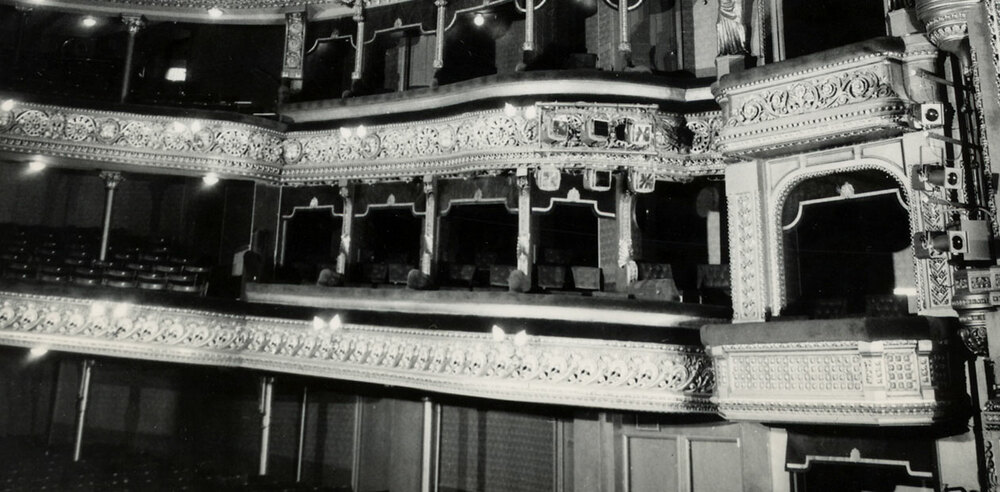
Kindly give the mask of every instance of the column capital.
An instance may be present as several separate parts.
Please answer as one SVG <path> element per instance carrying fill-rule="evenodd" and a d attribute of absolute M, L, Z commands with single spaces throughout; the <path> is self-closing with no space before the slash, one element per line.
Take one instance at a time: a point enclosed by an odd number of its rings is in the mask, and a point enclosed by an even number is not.
<path fill-rule="evenodd" d="M 147 25 L 145 19 L 142 15 L 130 14 L 122 14 L 121 17 L 122 21 L 130 35 L 134 35 Z"/>
<path fill-rule="evenodd" d="M 115 189 L 124 179 L 122 173 L 117 171 L 100 171 L 99 176 L 105 183 L 105 189 Z"/>
<path fill-rule="evenodd" d="M 915 8 L 918 19 L 925 24 L 928 38 L 934 45 L 943 50 L 956 53 L 960 50 L 960 45 L 968 36 L 966 17 L 970 9 L 978 5 L 981 0 L 915 0 Z"/>

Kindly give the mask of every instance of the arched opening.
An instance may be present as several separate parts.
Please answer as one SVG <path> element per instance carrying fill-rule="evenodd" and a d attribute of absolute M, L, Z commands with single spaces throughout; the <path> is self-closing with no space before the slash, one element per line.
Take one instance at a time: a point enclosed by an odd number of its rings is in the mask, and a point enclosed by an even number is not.
<path fill-rule="evenodd" d="M 516 268 L 516 247 L 518 232 L 517 215 L 508 211 L 504 204 L 477 204 L 473 205 L 452 205 L 440 221 L 440 246 L 442 253 L 444 283 L 466 286 L 489 284 L 490 269 L 495 265 Z"/>
<path fill-rule="evenodd" d="M 912 286 L 912 255 L 910 251 L 909 218 L 902 189 L 896 181 L 884 173 L 872 170 L 832 174 L 806 180 L 791 190 L 783 206 L 780 226 L 784 248 L 785 286 L 788 303 L 786 314 L 804 314 L 818 318 L 865 314 L 899 315 L 906 312 L 904 299 L 896 297 L 897 288 Z"/>
<path fill-rule="evenodd" d="M 552 205 L 551 210 L 538 216 L 538 247 L 536 257 L 538 268 L 538 282 L 540 287 L 554 289 L 573 288 L 579 290 L 601 290 L 601 273 L 599 259 L 600 242 L 598 232 L 598 220 L 593 203 L 557 203 Z"/>
<path fill-rule="evenodd" d="M 342 218 L 334 216 L 332 208 L 321 208 L 312 210 L 298 210 L 289 217 L 284 219 L 285 234 L 282 264 L 298 273 L 302 281 L 315 281 L 319 271 L 325 268 L 335 269 L 337 254 L 339 253 Z"/>
<path fill-rule="evenodd" d="M 371 208 L 365 216 L 358 218 L 357 235 L 359 242 L 359 254 L 361 269 L 359 281 L 363 283 L 380 284 L 388 283 L 392 284 L 405 285 L 408 271 L 419 267 L 420 239 L 422 234 L 423 218 L 414 214 L 410 206 L 378 208 Z"/>

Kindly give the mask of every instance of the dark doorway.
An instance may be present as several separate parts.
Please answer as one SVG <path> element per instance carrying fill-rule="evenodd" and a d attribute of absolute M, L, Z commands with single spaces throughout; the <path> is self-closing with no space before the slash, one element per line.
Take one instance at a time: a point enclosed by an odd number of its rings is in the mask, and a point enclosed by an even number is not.
<path fill-rule="evenodd" d="M 313 210 L 297 210 L 291 217 L 285 220 L 285 230 L 283 264 L 299 271 L 304 280 L 314 280 L 319 269 L 335 265 L 340 246 L 340 239 L 342 224 L 342 218 L 334 216 L 329 208 Z"/>
<path fill-rule="evenodd" d="M 885 35 L 886 31 L 883 0 L 783 0 L 784 41 L 785 60 Z"/>
<path fill-rule="evenodd" d="M 896 283 L 893 254 L 910 245 L 908 212 L 901 205 L 898 191 L 888 189 L 886 193 L 842 200 L 802 203 L 799 218 L 792 228 L 784 232 L 786 259 L 786 277 L 790 307 L 812 311 L 816 305 L 836 303 L 838 314 L 864 314 L 867 300 L 874 296 L 891 296 Z"/>
<path fill-rule="evenodd" d="M 591 204 L 555 204 L 549 212 L 537 215 L 538 226 L 538 256 L 535 263 L 562 264 L 577 266 L 599 267 L 599 246 L 597 217 Z"/>

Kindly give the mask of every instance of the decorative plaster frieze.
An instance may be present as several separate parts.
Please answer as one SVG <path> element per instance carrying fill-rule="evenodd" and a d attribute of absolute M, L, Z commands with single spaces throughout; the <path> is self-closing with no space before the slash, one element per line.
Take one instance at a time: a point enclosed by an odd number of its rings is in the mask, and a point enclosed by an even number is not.
<path fill-rule="evenodd" d="M 9 111 L 0 110 L 0 150 L 126 164 L 141 168 L 189 171 L 193 173 L 212 171 L 227 175 L 266 180 L 277 180 L 281 167 L 280 145 L 283 137 L 281 133 L 245 124 L 213 120 L 202 120 L 99 111 L 25 103 L 18 103 Z"/>
<path fill-rule="evenodd" d="M 365 179 L 422 175 L 426 174 L 455 175 L 472 172 L 510 169 L 520 166 L 552 165 L 562 168 L 640 168 L 653 172 L 663 179 L 720 174 L 723 168 L 720 156 L 709 149 L 686 144 L 682 135 L 683 117 L 657 111 L 654 106 L 595 104 L 541 104 L 534 106 L 474 112 L 434 120 L 314 132 L 291 132 L 284 143 L 283 154 L 287 165 L 282 180 L 289 183 L 339 179 Z M 628 130 L 646 128 L 645 138 L 618 138 L 613 134 L 616 124 Z M 605 139 L 588 134 L 595 120 L 609 123 L 612 135 Z"/>
<path fill-rule="evenodd" d="M 760 194 L 752 192 L 727 195 L 729 206 L 729 235 L 731 263 L 731 280 L 733 296 L 733 318 L 735 322 L 754 321 L 764 321 L 767 311 L 764 266 L 764 235 L 760 217 Z"/>
<path fill-rule="evenodd" d="M 767 69 L 758 68 L 761 74 L 759 79 L 729 86 L 724 78 L 717 93 L 717 99 L 722 106 L 726 124 L 719 130 L 718 149 L 725 155 L 760 157 L 813 150 L 836 144 L 855 143 L 859 140 L 895 136 L 907 131 L 906 122 L 909 105 L 909 85 L 923 83 L 910 80 L 904 70 L 927 64 L 928 44 L 915 43 L 912 51 L 884 51 L 850 58 L 831 63 L 820 63 L 802 70 L 770 76 Z"/>
<path fill-rule="evenodd" d="M 314 328 L 313 322 L 215 313 L 163 307 L 96 302 L 92 300 L 2 292 L 0 296 L 0 344 L 27 347 L 42 346 L 55 351 L 181 363 L 246 368 L 419 389 L 450 394 L 515 401 L 645 411 L 685 413 L 714 413 L 709 399 L 715 382 L 710 359 L 700 347 L 664 344 L 531 336 L 522 344 L 512 338 L 497 342 L 492 334 L 394 328 L 346 323 L 340 329 Z"/>
<path fill-rule="evenodd" d="M 720 414 L 730 420 L 886 425 L 925 425 L 950 416 L 961 407 L 963 385 L 959 371 L 954 370 L 946 340 L 899 340 L 798 342 L 721 345 L 710 349 L 717 371 L 717 399 Z"/>

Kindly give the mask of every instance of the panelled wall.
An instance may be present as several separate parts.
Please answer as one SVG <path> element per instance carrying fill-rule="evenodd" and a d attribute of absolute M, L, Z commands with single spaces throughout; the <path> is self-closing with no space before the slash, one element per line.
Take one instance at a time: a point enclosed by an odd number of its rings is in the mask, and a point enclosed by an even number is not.
<path fill-rule="evenodd" d="M 755 424 L 726 423 L 710 417 L 600 412 L 443 397 L 432 397 L 440 403 L 439 491 L 681 491 L 772 490 L 767 429 Z M 187 460 L 184 464 L 223 475 L 256 474 L 259 448 L 258 372 L 101 359 L 94 365 L 83 447 L 84 458 L 109 450 L 126 450 L 162 458 Z M 268 473 L 280 480 L 294 480 L 303 386 L 308 386 L 302 477 L 306 483 L 365 491 L 419 491 L 423 406 L 418 395 L 395 390 L 279 375 L 275 380 Z M 32 361 L 24 350 L 2 348 L 0 358 L 0 438 L 32 437 L 67 455 L 72 447 L 80 360 L 53 353 Z"/>

